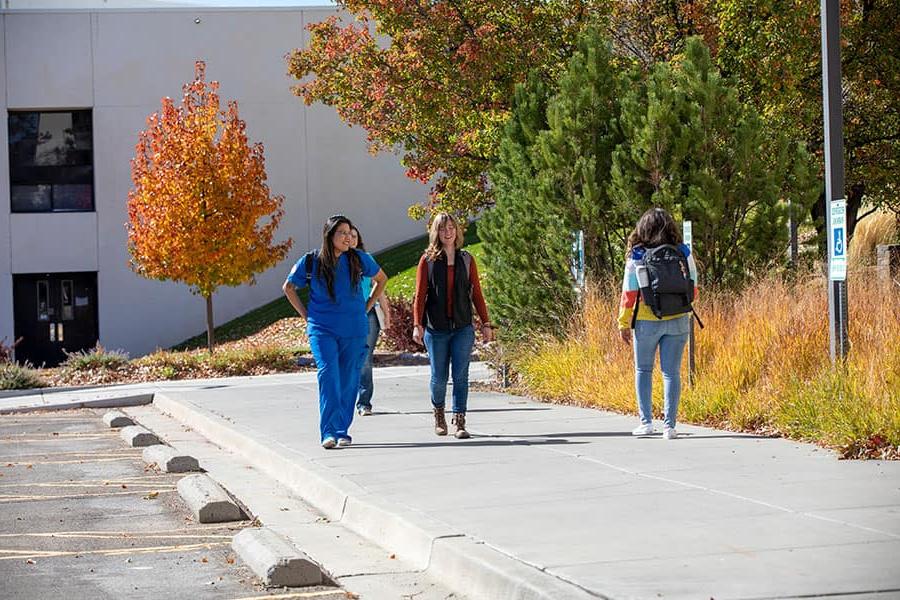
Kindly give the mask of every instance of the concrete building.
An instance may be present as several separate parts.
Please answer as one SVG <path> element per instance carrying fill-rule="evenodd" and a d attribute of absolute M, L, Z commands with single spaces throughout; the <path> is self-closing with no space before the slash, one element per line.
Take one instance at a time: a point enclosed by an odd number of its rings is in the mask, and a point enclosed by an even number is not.
<path fill-rule="evenodd" d="M 148 115 L 158 110 L 165 95 L 180 101 L 182 85 L 192 78 L 196 59 L 207 61 L 207 80 L 219 80 L 221 99 L 237 101 L 251 141 L 265 144 L 268 183 L 273 193 L 285 195 L 285 213 L 276 241 L 291 236 L 295 243 L 289 259 L 257 277 L 257 285 L 222 289 L 214 296 L 215 322 L 220 324 L 280 296 L 280 286 L 291 263 L 310 248 L 319 246 L 322 222 L 329 215 L 342 211 L 359 224 L 370 250 L 378 250 L 422 234 L 423 226 L 406 218 L 406 207 L 425 198 L 426 188 L 406 178 L 395 156 L 368 154 L 363 131 L 342 124 L 333 109 L 320 105 L 307 106 L 289 91 L 294 82 L 287 74 L 285 54 L 309 40 L 305 25 L 336 13 L 334 8 L 277 8 L 243 9 L 171 8 L 166 9 L 10 10 L 0 11 L 0 94 L 7 126 L 0 130 L 0 341 L 24 337 L 16 359 L 53 365 L 63 353 L 100 343 L 110 349 L 123 349 L 135 356 L 175 344 L 205 329 L 205 303 L 182 284 L 143 279 L 129 270 L 126 244 L 127 194 L 131 186 L 129 162 Z"/>

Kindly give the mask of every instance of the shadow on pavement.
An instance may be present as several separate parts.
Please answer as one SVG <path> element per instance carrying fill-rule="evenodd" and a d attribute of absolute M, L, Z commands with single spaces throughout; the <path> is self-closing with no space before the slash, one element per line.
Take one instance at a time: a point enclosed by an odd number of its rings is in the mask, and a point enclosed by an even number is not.
<path fill-rule="evenodd" d="M 401 442 L 393 443 L 355 443 L 351 446 L 343 449 L 356 448 L 368 449 L 377 448 L 428 448 L 435 447 L 510 446 L 555 445 L 581 445 L 589 442 L 573 442 L 566 439 L 527 440 L 513 439 L 506 441 L 494 441 L 486 439 L 478 439 L 474 436 L 468 440 L 451 440 L 436 442 L 412 443 Z"/>

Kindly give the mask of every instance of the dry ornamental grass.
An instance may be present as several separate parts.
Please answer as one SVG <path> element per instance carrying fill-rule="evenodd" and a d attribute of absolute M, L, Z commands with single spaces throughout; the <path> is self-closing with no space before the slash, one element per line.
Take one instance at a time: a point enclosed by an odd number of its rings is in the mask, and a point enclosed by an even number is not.
<path fill-rule="evenodd" d="M 900 458 L 900 293 L 878 283 L 870 270 L 855 270 L 849 282 L 851 351 L 845 365 L 832 366 L 829 356 L 826 281 L 820 276 L 808 276 L 791 284 L 774 275 L 752 285 L 741 294 L 702 292 L 696 307 L 707 327 L 696 332 L 696 386 L 687 387 L 687 359 L 683 366 L 683 387 L 679 420 L 734 430 L 776 434 L 836 448 L 843 457 Z M 624 413 L 636 413 L 632 350 L 618 339 L 615 320 L 618 302 L 617 283 L 588 292 L 583 310 L 566 340 L 544 340 L 512 358 L 525 391 L 544 398 L 595 406 Z M 662 415 L 662 382 L 657 366 L 654 382 L 654 411 Z"/>

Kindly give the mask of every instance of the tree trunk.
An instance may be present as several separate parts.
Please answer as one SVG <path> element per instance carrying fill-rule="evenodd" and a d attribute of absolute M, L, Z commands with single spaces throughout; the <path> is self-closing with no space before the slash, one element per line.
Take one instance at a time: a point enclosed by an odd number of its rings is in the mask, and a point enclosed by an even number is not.
<path fill-rule="evenodd" d="M 847 236 L 848 242 L 853 239 L 856 227 L 858 223 L 858 216 L 859 212 L 862 207 L 862 203 L 865 192 L 865 183 L 857 183 L 852 185 L 847 193 Z"/>
<path fill-rule="evenodd" d="M 207 328 L 208 348 L 211 354 L 214 350 L 214 346 L 215 342 L 214 337 L 214 325 L 213 314 L 212 295 L 205 296 L 206 304 L 206 316 Z"/>
<path fill-rule="evenodd" d="M 845 196 L 847 204 L 847 235 L 848 241 L 853 238 L 858 221 L 858 215 L 862 205 L 863 198 L 865 194 L 865 183 L 858 183 L 853 185 L 845 192 Z M 818 199 L 811 209 L 811 215 L 814 220 L 821 218 L 822 222 L 817 225 L 817 230 L 823 237 L 825 233 L 826 203 L 824 187 Z"/>

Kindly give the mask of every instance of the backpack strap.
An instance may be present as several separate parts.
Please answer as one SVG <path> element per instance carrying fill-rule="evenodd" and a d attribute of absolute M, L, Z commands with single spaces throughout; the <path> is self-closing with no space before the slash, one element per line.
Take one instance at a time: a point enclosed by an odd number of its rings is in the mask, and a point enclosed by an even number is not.
<path fill-rule="evenodd" d="M 461 253 L 463 259 L 467 274 L 469 277 L 471 283 L 471 268 L 472 258 L 471 254 L 464 250 L 460 250 L 460 255 Z M 426 258 L 426 262 L 428 273 L 428 278 L 430 281 L 434 266 L 434 262 Z"/>
<path fill-rule="evenodd" d="M 631 323 L 631 330 L 635 329 L 638 311 L 639 306 L 640 304 L 641 294 L 640 290 L 638 290 L 632 316 Z"/>
<path fill-rule="evenodd" d="M 313 262 L 317 253 L 315 250 L 310 250 L 306 255 L 305 269 L 306 271 L 306 284 L 308 288 L 311 284 L 313 268 Z"/>
<path fill-rule="evenodd" d="M 696 320 L 701 329 L 703 329 L 704 325 L 702 321 L 697 313 L 694 309 L 692 305 L 691 308 L 691 312 L 693 316 Z"/>

